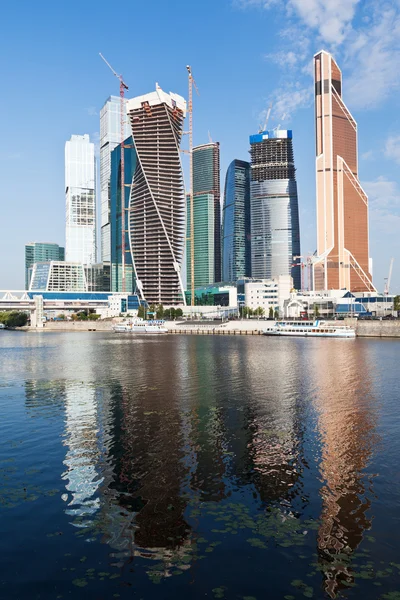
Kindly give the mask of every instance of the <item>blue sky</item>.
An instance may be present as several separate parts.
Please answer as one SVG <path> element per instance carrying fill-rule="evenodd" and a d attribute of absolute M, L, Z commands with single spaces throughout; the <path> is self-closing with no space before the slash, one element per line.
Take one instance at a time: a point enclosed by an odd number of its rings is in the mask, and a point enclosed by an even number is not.
<path fill-rule="evenodd" d="M 153 91 L 156 80 L 163 89 L 187 96 L 187 64 L 191 64 L 201 95 L 195 98 L 194 144 L 207 142 L 209 130 L 213 140 L 221 142 L 221 179 L 223 184 L 227 167 L 234 158 L 248 159 L 249 135 L 256 132 L 270 102 L 274 102 L 269 125 L 292 129 L 299 191 L 302 254 L 315 251 L 315 198 L 312 54 L 323 48 L 332 52 L 343 71 L 343 97 L 359 126 L 359 176 L 370 198 L 370 252 L 374 260 L 374 284 L 382 291 L 392 255 L 395 259 L 391 292 L 400 293 L 400 182 L 399 178 L 400 146 L 399 88 L 400 84 L 400 3 L 354 0 L 154 0 L 150 3 L 129 0 L 122 15 L 118 11 L 123 4 L 100 0 L 70 0 L 66 3 L 23 0 L 2 5 L 0 48 L 1 85 L 0 112 L 1 149 L 0 154 L 0 289 L 23 289 L 24 279 L 24 244 L 29 241 L 65 242 L 64 143 L 73 134 L 89 133 L 94 142 L 99 142 L 99 110 L 109 94 L 118 94 L 118 82 L 98 56 L 100 50 L 118 72 L 122 72 L 133 96 Z"/>

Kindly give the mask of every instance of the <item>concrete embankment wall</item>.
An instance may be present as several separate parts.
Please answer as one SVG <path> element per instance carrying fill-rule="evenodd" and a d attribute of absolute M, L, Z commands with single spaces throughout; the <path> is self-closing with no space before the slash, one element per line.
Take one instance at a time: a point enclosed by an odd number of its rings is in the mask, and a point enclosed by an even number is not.
<path fill-rule="evenodd" d="M 391 338 L 400 337 L 400 321 L 396 320 L 362 320 L 346 319 L 345 324 L 355 328 L 357 337 L 374 337 Z"/>
<path fill-rule="evenodd" d="M 113 321 L 64 321 L 66 322 L 59 321 L 55 321 L 53 322 L 46 322 L 43 328 L 27 328 L 28 331 L 75 331 L 112 331 Z"/>

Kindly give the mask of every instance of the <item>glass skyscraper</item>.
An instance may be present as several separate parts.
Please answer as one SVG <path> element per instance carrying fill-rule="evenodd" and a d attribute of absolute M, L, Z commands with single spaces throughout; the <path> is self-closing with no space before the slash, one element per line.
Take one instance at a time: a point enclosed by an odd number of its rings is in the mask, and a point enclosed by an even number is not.
<path fill-rule="evenodd" d="M 223 211 L 222 238 L 222 281 L 236 281 L 241 278 L 251 276 L 250 235 L 250 163 L 240 160 L 234 160 L 228 167 L 225 183 Z"/>
<path fill-rule="evenodd" d="M 297 188 L 296 182 L 292 138 L 292 130 L 276 130 L 266 131 L 250 137 L 251 170 L 250 191 L 251 223 L 251 275 L 255 278 L 271 279 L 284 275 L 291 275 L 295 289 L 301 289 L 300 254 L 300 239 Z"/>
<path fill-rule="evenodd" d="M 25 289 L 28 290 L 30 285 L 30 281 L 31 277 L 33 264 L 38 262 L 59 261 L 64 261 L 65 257 L 65 253 L 64 248 L 55 243 L 31 242 L 25 245 Z"/>
<path fill-rule="evenodd" d="M 94 144 L 90 142 L 89 135 L 72 135 L 70 140 L 66 142 L 65 151 L 65 178 L 66 200 L 66 243 L 65 254 L 67 262 L 79 262 L 87 265 L 96 263 L 96 210 L 95 165 Z"/>
<path fill-rule="evenodd" d="M 116 96 L 110 96 L 103 106 L 100 112 L 100 215 L 101 237 L 101 261 L 104 263 L 110 263 L 111 259 L 111 237 L 110 222 L 111 202 L 110 189 L 111 167 L 111 153 L 115 147 L 121 143 L 121 98 Z M 130 136 L 130 131 L 129 124 L 126 117 L 126 105 L 127 99 L 123 100 L 124 108 L 124 140 Z"/>
<path fill-rule="evenodd" d="M 193 191 L 194 213 L 194 271 L 195 287 L 202 286 L 221 281 L 221 218 L 220 195 L 220 150 L 218 141 L 193 148 Z M 190 288 L 191 274 L 191 242 L 188 238 L 186 247 L 187 267 L 187 287 Z M 190 198 L 188 204 L 188 215 L 187 238 L 191 237 L 190 228 Z"/>
<path fill-rule="evenodd" d="M 137 158 L 133 143 L 132 136 L 124 141 L 124 174 L 125 184 L 124 188 L 125 202 L 125 227 L 126 231 L 125 238 L 125 290 L 123 290 L 122 273 L 122 224 L 121 219 L 122 215 L 121 206 L 121 144 L 117 145 L 111 153 L 110 168 L 111 166 L 110 189 L 110 238 L 111 242 L 110 246 L 111 254 L 111 291 L 116 292 L 126 291 L 128 293 L 133 292 L 135 284 L 134 279 L 132 257 L 130 250 L 128 227 L 128 213 L 130 193 L 130 189 L 136 167 Z"/>

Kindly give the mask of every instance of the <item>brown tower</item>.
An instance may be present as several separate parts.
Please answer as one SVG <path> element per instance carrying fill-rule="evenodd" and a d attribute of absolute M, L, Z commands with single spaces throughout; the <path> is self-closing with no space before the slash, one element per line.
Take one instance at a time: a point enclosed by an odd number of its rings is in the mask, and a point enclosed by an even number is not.
<path fill-rule="evenodd" d="M 368 198 L 361 186 L 358 177 L 357 125 L 342 99 L 342 73 L 329 53 L 322 51 L 314 56 L 315 80 L 316 154 L 317 241 L 317 257 L 314 263 L 314 290 L 345 288 L 354 292 L 375 291 L 369 269 L 368 212 Z"/>

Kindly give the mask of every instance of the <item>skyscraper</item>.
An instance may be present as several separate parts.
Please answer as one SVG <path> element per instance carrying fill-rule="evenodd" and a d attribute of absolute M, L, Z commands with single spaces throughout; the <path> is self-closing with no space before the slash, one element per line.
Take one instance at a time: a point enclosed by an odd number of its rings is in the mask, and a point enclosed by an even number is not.
<path fill-rule="evenodd" d="M 299 262 L 300 243 L 297 186 L 295 172 L 292 138 L 292 130 L 276 130 L 266 131 L 250 137 L 251 171 L 250 194 L 251 218 L 251 277 L 269 279 L 291 274 L 295 289 L 301 288 L 301 278 Z"/>
<path fill-rule="evenodd" d="M 218 142 L 211 143 L 198 146 L 193 149 L 193 191 L 194 213 L 194 240 L 195 248 L 194 252 L 195 286 L 202 286 L 215 282 L 221 282 L 221 217 L 220 194 L 220 147 Z M 191 281 L 191 244 L 189 239 L 187 245 L 187 282 Z M 188 201 L 188 220 L 187 237 L 190 238 L 190 201 Z"/>
<path fill-rule="evenodd" d="M 130 249 L 127 221 L 130 195 L 130 190 L 137 162 L 136 152 L 133 143 L 132 136 L 124 141 L 124 175 L 125 183 L 124 187 L 125 205 L 125 287 L 125 291 L 122 278 L 122 224 L 121 219 L 122 215 L 121 206 L 121 144 L 117 145 L 111 153 L 110 201 L 110 215 L 111 261 L 111 291 L 116 292 L 126 291 L 128 294 L 135 290 L 132 257 Z"/>
<path fill-rule="evenodd" d="M 31 242 L 25 245 L 25 289 L 28 290 L 29 288 L 32 272 L 33 264 L 38 262 L 59 261 L 64 261 L 65 255 L 64 248 L 55 243 Z"/>
<path fill-rule="evenodd" d="M 96 262 L 96 205 L 95 182 L 95 167 L 94 144 L 90 142 L 89 135 L 72 135 L 70 140 L 65 143 L 65 178 L 66 200 L 66 261 L 71 262 L 80 262 L 84 264 L 92 264 Z"/>
<path fill-rule="evenodd" d="M 186 112 L 186 102 L 181 96 L 172 93 L 167 94 L 157 85 L 154 92 L 128 100 L 127 111 L 137 156 L 137 161 L 130 195 L 129 228 L 129 237 L 134 267 L 137 288 L 142 298 L 153 304 L 178 304 L 185 301 L 181 275 L 185 237 L 185 195 L 179 145 L 181 141 L 183 122 Z"/>
<path fill-rule="evenodd" d="M 101 215 L 100 223 L 101 229 L 101 261 L 108 264 L 111 260 L 111 241 L 110 222 L 111 202 L 110 189 L 111 167 L 111 153 L 115 147 L 121 143 L 121 98 L 116 96 L 110 96 L 103 106 L 100 112 L 100 193 Z M 124 125 L 124 140 L 130 136 L 130 129 L 128 121 L 126 117 L 126 98 L 123 102 L 125 108 L 123 113 Z"/>
<path fill-rule="evenodd" d="M 322 51 L 314 56 L 315 81 L 316 155 L 317 232 L 317 258 L 314 262 L 314 289 L 347 289 L 353 291 L 374 291 L 369 265 L 368 216 L 368 199 L 360 184 L 358 177 L 357 125 L 342 99 L 342 75 L 338 66 L 329 53 Z"/>
<path fill-rule="evenodd" d="M 250 235 L 250 163 L 240 160 L 234 160 L 228 167 L 225 183 L 222 226 L 222 281 L 236 281 L 241 278 L 251 276 Z"/>

